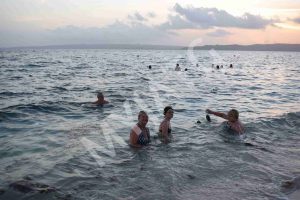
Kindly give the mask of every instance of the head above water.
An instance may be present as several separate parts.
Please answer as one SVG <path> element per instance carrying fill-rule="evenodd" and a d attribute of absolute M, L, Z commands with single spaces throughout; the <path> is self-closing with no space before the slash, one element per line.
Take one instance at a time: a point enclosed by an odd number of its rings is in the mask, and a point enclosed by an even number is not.
<path fill-rule="evenodd" d="M 229 122 L 230 121 L 237 121 L 239 118 L 239 112 L 235 109 L 231 109 L 228 113 Z"/>
<path fill-rule="evenodd" d="M 98 92 L 97 97 L 99 99 L 104 98 L 104 96 L 102 92 Z"/>
<path fill-rule="evenodd" d="M 165 118 L 169 119 L 173 118 L 173 114 L 174 112 L 172 107 L 171 106 L 167 106 L 164 108 L 164 112 Z"/>
<path fill-rule="evenodd" d="M 147 124 L 148 120 L 148 116 L 146 112 L 144 111 L 140 111 L 138 115 L 138 119 L 139 123 L 140 124 L 145 126 Z"/>
<path fill-rule="evenodd" d="M 166 113 L 170 110 L 174 111 L 172 110 L 174 109 L 170 106 L 166 106 L 164 109 L 164 115 L 166 115 Z"/>

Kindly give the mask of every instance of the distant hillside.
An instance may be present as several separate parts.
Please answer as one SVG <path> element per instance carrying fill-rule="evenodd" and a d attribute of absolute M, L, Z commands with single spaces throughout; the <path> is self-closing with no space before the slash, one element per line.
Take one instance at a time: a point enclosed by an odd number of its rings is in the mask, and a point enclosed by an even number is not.
<path fill-rule="evenodd" d="M 210 49 L 219 50 L 226 50 L 245 51 L 291 51 L 300 52 L 300 44 L 254 44 L 252 45 L 212 45 L 198 46 L 194 47 L 194 50 L 212 50 Z M 186 48 L 185 48 L 183 49 L 188 49 Z"/>
<path fill-rule="evenodd" d="M 4 50 L 25 49 L 124 49 L 147 50 L 187 50 L 189 47 L 178 46 L 156 45 L 129 44 L 77 44 L 73 45 L 58 45 L 38 46 L 18 47 L 4 48 L 0 48 L 0 50 Z M 251 45 L 212 45 L 198 46 L 194 47 L 194 50 L 220 50 L 243 51 L 291 51 L 300 52 L 300 44 L 255 44 Z"/>
<path fill-rule="evenodd" d="M 157 45 L 152 45 L 132 44 L 75 44 L 73 45 L 57 45 L 37 46 L 32 46 L 20 47 L 0 48 L 0 50 L 19 49 L 132 49 L 141 50 L 145 49 L 162 50 L 179 50 L 185 48 L 182 46 L 177 46 Z"/>

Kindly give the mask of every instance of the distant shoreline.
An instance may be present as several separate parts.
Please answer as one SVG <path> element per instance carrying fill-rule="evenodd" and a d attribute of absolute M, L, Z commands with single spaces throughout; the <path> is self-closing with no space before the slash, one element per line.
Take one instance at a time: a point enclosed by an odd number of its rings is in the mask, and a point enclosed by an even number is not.
<path fill-rule="evenodd" d="M 243 45 L 239 45 L 233 44 L 235 45 L 210 45 L 198 46 L 194 47 L 194 50 L 212 50 L 210 49 L 218 50 L 222 50 L 227 51 L 225 50 L 236 51 L 287 51 L 300 52 L 300 44 L 263 44 Z"/>
<path fill-rule="evenodd" d="M 10 47 L 4 47 L 0 48 L 1 51 L 11 50 L 34 49 L 115 49 L 148 50 L 187 50 L 190 48 L 194 50 L 210 50 L 233 51 L 273 51 L 294 52 L 300 52 L 300 44 L 263 44 L 243 45 L 239 45 L 235 44 L 231 45 L 209 45 L 190 47 L 179 46 L 157 45 L 153 45 L 131 44 L 95 44 L 91 45 L 87 44 L 77 44 L 73 45 L 58 45 L 36 46 Z"/>

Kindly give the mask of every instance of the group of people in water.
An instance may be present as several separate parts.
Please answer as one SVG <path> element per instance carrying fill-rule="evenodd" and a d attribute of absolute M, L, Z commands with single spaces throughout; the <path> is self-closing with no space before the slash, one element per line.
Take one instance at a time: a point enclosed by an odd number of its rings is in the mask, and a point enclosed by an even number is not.
<path fill-rule="evenodd" d="M 223 68 L 223 65 L 216 65 L 216 67 L 213 63 L 212 66 L 212 68 L 214 68 L 218 69 Z M 177 62 L 175 69 L 175 71 L 181 71 L 181 68 Z M 233 64 L 231 64 L 230 63 L 229 68 L 233 68 Z M 150 69 L 152 69 L 152 66 L 150 65 L 147 67 Z M 188 71 L 187 67 L 186 69 L 185 67 L 184 71 Z M 198 67 L 199 65 L 197 62 L 196 66 Z"/>
<path fill-rule="evenodd" d="M 218 69 L 223 68 L 223 65 L 216 65 L 216 68 L 214 64 L 212 64 L 212 68 L 214 68 Z M 178 63 L 177 62 L 175 69 L 175 71 L 181 71 L 181 69 Z M 233 64 L 231 64 L 230 63 L 229 68 L 233 68 Z M 185 68 L 184 71 L 187 71 L 189 69 Z M 200 65 L 196 64 L 197 67 Z M 151 69 L 150 67 L 149 69 Z"/>
<path fill-rule="evenodd" d="M 138 115 L 138 124 L 134 125 L 130 132 L 130 137 L 129 141 L 131 146 L 134 147 L 141 147 L 150 143 L 150 133 L 149 128 L 146 127 L 146 126 L 148 122 L 148 114 L 144 111 L 140 111 Z M 174 111 L 172 107 L 168 106 L 164 108 L 164 116 L 165 116 L 159 127 L 159 132 L 158 134 L 164 143 L 168 143 L 171 139 L 172 135 L 171 134 L 172 131 L 170 122 L 173 117 Z"/>
<path fill-rule="evenodd" d="M 132 128 L 130 132 L 129 142 L 132 147 L 141 147 L 146 145 L 150 143 L 151 139 L 150 138 L 150 132 L 148 127 L 146 126 L 149 118 L 147 113 L 144 111 L 140 111 L 138 115 L 138 121 Z M 240 135 L 244 133 L 244 128 L 242 124 L 239 119 L 239 112 L 235 109 L 230 110 L 226 113 L 218 112 L 207 109 L 206 112 L 207 114 L 211 114 L 222 118 L 226 120 L 226 127 L 231 130 Z M 173 108 L 170 106 L 166 106 L 163 112 L 164 118 L 160 124 L 158 132 L 158 136 L 159 136 L 163 143 L 169 143 L 172 137 L 171 120 L 173 118 L 174 112 Z M 105 100 L 102 91 L 97 94 L 98 101 L 93 102 L 93 104 L 100 105 L 108 104 L 109 102 Z M 210 117 L 208 115 L 207 119 L 210 121 Z"/>
<path fill-rule="evenodd" d="M 177 62 L 175 69 L 175 71 L 181 71 L 181 69 L 178 63 Z M 184 71 L 187 71 L 188 69 L 186 67 Z M 198 65 L 198 64 L 197 63 L 197 65 Z"/>
<path fill-rule="evenodd" d="M 223 65 L 216 65 L 216 68 L 214 64 L 212 64 L 212 68 L 214 68 L 218 69 L 223 68 Z M 230 63 L 229 68 L 233 68 L 233 64 L 231 64 Z"/>

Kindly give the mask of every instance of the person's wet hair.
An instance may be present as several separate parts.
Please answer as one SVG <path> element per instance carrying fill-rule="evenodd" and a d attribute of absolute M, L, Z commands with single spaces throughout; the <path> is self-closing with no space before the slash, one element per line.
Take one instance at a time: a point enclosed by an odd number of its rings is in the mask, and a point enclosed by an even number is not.
<path fill-rule="evenodd" d="M 168 110 L 172 109 L 172 110 L 174 109 L 170 106 L 166 106 L 164 109 L 164 116 L 168 111 Z"/>
<path fill-rule="evenodd" d="M 238 119 L 239 117 L 239 113 L 236 109 L 232 109 L 228 112 L 231 113 L 232 113 L 235 118 Z"/>
<path fill-rule="evenodd" d="M 103 97 L 104 96 L 102 92 L 98 92 L 97 97 L 98 98 Z"/>
<path fill-rule="evenodd" d="M 144 114 L 148 116 L 146 112 L 144 111 L 140 111 L 138 115 L 138 120 L 140 117 L 140 116 Z"/>

